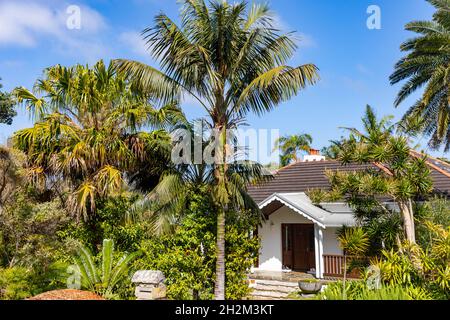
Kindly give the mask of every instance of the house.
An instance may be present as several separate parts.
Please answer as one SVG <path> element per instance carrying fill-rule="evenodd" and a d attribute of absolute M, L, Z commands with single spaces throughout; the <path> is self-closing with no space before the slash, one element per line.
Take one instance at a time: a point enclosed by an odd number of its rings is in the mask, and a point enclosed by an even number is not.
<path fill-rule="evenodd" d="M 355 222 L 351 208 L 342 202 L 313 204 L 307 193 L 311 189 L 329 189 L 330 185 L 325 173 L 328 170 L 356 171 L 365 169 L 371 166 L 378 171 L 386 168 L 379 164 L 364 165 L 354 164 L 344 166 L 336 161 L 327 161 L 315 149 L 301 161 L 288 166 L 277 171 L 273 180 L 261 186 L 253 186 L 249 188 L 249 194 L 258 203 L 260 208 L 267 219 L 257 231 L 258 235 L 261 239 L 261 248 L 258 264 L 254 270 L 276 272 L 295 271 L 311 273 L 317 278 L 342 276 L 343 254 L 337 239 L 336 232 L 342 226 L 354 226 Z M 430 168 L 435 193 L 447 195 L 450 191 L 450 164 L 433 158 L 427 158 L 427 164 Z M 422 156 L 416 152 L 411 152 L 412 156 Z M 396 208 L 392 202 L 385 205 Z"/>

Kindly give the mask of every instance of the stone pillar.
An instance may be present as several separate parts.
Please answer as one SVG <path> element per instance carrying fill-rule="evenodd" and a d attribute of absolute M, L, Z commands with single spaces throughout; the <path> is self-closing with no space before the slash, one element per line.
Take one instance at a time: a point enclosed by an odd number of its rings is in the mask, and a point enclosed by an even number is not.
<path fill-rule="evenodd" d="M 164 300 L 166 297 L 166 287 L 164 283 L 165 279 L 164 274 L 160 271 L 146 270 L 136 271 L 132 278 L 132 282 L 136 285 L 135 293 L 137 300 Z"/>

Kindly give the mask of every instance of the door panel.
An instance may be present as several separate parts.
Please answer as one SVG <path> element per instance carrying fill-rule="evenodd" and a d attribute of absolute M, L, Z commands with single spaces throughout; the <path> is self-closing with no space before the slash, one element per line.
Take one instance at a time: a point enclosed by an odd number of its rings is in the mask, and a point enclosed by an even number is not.
<path fill-rule="evenodd" d="M 282 260 L 283 268 L 286 268 L 293 269 L 293 260 L 292 239 L 292 225 L 284 224 L 282 226 Z"/>
<path fill-rule="evenodd" d="M 314 229 L 314 226 L 306 224 L 286 224 L 282 225 L 283 255 L 283 266 L 292 269 L 292 270 L 305 272 L 315 267 Z"/>

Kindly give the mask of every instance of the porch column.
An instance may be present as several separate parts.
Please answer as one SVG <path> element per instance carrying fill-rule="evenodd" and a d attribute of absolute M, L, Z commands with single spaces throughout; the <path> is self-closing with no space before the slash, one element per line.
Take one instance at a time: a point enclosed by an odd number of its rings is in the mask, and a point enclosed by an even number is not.
<path fill-rule="evenodd" d="M 314 227 L 315 239 L 315 256 L 316 274 L 316 278 L 321 279 L 323 278 L 324 270 L 323 246 L 323 229 L 315 223 Z"/>

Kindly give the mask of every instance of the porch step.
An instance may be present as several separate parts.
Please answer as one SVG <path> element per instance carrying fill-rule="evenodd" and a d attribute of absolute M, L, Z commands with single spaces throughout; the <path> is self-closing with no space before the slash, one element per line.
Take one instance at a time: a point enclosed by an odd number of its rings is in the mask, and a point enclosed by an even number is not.
<path fill-rule="evenodd" d="M 278 299 L 287 299 L 288 295 L 288 294 L 280 292 L 272 291 L 263 291 L 255 290 L 252 294 L 253 297 L 273 298 Z"/>
<path fill-rule="evenodd" d="M 254 281 L 254 285 L 257 286 L 269 286 L 274 288 L 279 287 L 287 288 L 292 289 L 298 289 L 298 283 L 296 282 L 285 281 L 273 280 L 264 280 L 256 279 L 252 281 Z"/>
<path fill-rule="evenodd" d="M 294 292 L 298 291 L 298 284 L 294 282 L 281 281 L 271 280 L 252 280 L 252 286 L 253 290 L 250 297 L 254 300 L 287 300 L 289 295 Z"/>
<path fill-rule="evenodd" d="M 259 291 L 264 291 L 277 292 L 290 294 L 291 293 L 297 291 L 297 287 L 294 288 L 286 286 L 279 285 L 279 286 L 266 285 L 258 284 L 256 288 L 255 289 Z"/>
<path fill-rule="evenodd" d="M 257 301 L 274 301 L 287 300 L 289 299 L 281 298 L 266 297 L 262 296 L 252 296 L 251 295 L 250 300 Z"/>

